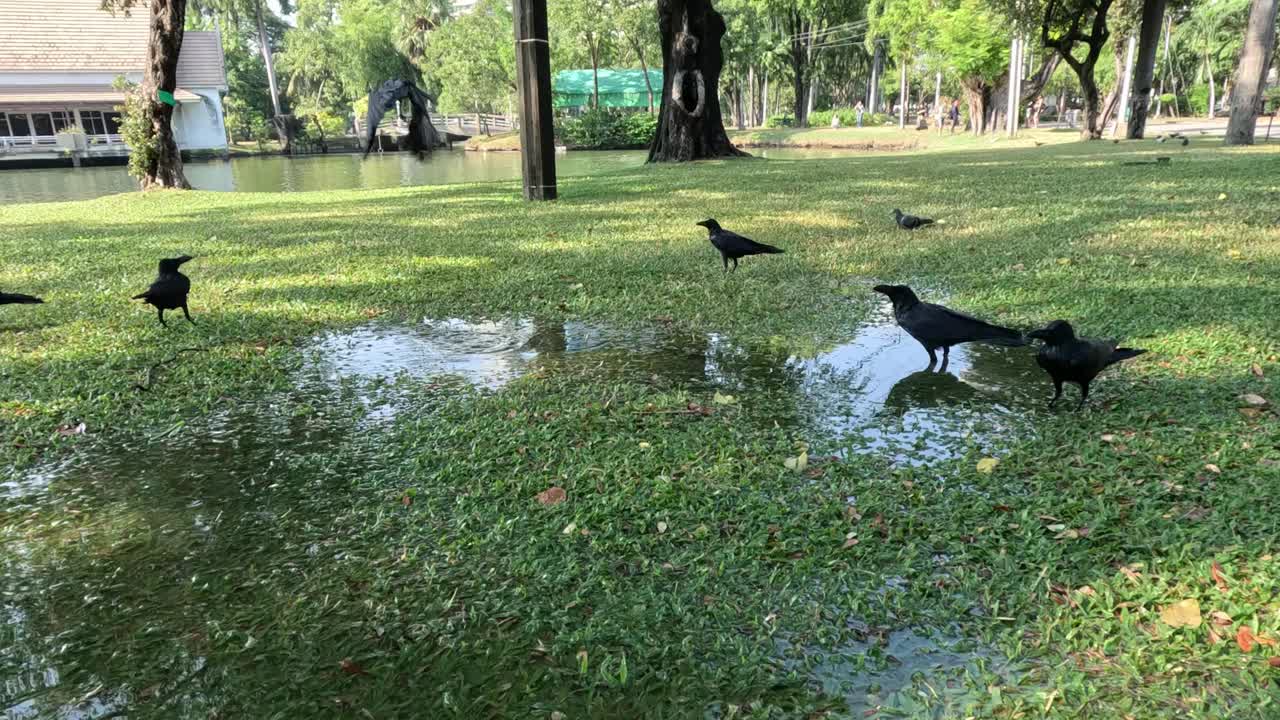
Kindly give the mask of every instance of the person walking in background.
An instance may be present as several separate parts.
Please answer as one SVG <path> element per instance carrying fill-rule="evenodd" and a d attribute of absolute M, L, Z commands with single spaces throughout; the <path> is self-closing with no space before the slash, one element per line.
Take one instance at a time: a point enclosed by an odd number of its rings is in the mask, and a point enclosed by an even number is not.
<path fill-rule="evenodd" d="M 861 128 L 863 123 L 864 105 L 860 99 L 855 105 L 856 123 L 857 127 Z"/>
<path fill-rule="evenodd" d="M 959 100 L 955 99 L 952 104 L 949 112 L 949 116 L 951 123 L 951 133 L 954 134 L 959 123 L 960 117 L 960 107 Z"/>

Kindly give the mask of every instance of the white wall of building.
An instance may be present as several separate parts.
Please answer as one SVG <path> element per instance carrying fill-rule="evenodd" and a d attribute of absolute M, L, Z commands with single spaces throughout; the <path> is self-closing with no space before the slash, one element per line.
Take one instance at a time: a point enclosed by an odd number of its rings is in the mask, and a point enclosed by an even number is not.
<path fill-rule="evenodd" d="M 203 102 L 180 102 L 175 109 L 173 124 L 175 139 L 180 149 L 221 149 L 227 147 L 227 140 L 223 117 L 223 107 L 218 90 L 191 89 L 192 92 L 201 96 Z"/>

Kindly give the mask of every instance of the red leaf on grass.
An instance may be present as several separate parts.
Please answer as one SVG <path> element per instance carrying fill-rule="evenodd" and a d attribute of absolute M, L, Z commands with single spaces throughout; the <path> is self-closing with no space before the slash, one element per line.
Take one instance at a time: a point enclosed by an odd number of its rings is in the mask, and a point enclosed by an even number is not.
<path fill-rule="evenodd" d="M 1236 641 L 1241 650 L 1246 653 L 1251 652 L 1254 647 L 1256 639 L 1250 627 L 1246 625 L 1242 625 L 1239 629 L 1236 636 Z"/>
<path fill-rule="evenodd" d="M 1273 657 L 1268 659 L 1268 663 L 1270 667 L 1275 668 L 1280 668 L 1280 657 Z"/>
<path fill-rule="evenodd" d="M 1228 590 L 1228 586 L 1220 564 L 1214 561 L 1211 566 L 1211 574 L 1212 578 L 1219 590 L 1225 592 Z"/>

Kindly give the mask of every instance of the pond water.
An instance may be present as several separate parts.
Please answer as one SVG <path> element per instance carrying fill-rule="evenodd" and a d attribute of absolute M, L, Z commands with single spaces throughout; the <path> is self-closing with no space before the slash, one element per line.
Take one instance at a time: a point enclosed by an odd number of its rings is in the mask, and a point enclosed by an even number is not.
<path fill-rule="evenodd" d="M 363 161 L 359 155 L 342 154 L 296 157 L 266 156 L 186 163 L 185 173 L 194 188 L 204 190 L 250 192 L 289 192 L 346 189 L 366 189 L 475 182 L 519 180 L 521 173 L 519 152 L 470 152 L 459 149 L 437 152 L 423 162 L 404 152 L 373 155 Z M 136 190 L 136 184 L 122 165 L 102 167 L 0 170 L 0 203 L 81 200 Z M 637 167 L 645 163 L 646 151 L 594 151 L 557 154 L 557 174 L 562 177 L 590 175 Z M 859 151 L 788 149 L 752 150 L 755 155 L 776 159 L 802 159 L 856 156 Z"/>

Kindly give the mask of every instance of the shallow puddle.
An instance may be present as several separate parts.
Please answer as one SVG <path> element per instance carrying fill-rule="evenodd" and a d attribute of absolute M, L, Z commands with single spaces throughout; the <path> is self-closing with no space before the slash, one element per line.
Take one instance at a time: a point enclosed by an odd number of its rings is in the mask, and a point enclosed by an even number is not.
<path fill-rule="evenodd" d="M 883 316 L 858 330 L 850 341 L 810 357 L 737 342 L 718 334 L 682 334 L 663 328 L 622 329 L 575 321 L 560 323 L 523 319 L 470 322 L 458 319 L 426 320 L 414 327 L 373 325 L 323 336 L 306 349 L 312 369 L 333 380 L 348 378 L 371 380 L 408 376 L 436 382 L 462 382 L 494 390 L 523 375 L 590 371 L 638 381 L 660 381 L 703 389 L 739 393 L 757 392 L 794 399 L 794 417 L 814 429 L 816 448 L 837 453 L 874 453 L 901 463 L 917 464 L 956 457 L 972 447 L 986 448 L 1026 429 L 1021 415 L 1033 407 L 1043 386 L 1029 349 L 971 345 L 954 348 L 946 371 L 927 369 L 927 355 L 920 346 Z"/>
<path fill-rule="evenodd" d="M 314 500 L 343 487 L 375 460 L 373 451 L 333 453 L 357 432 L 364 414 L 361 404 L 308 394 L 244 406 L 193 424 L 175 424 L 152 437 L 106 447 L 89 446 L 64 459 L 0 483 L 0 683 L 0 717 L 8 719 L 115 717 L 129 707 L 162 701 L 172 717 L 206 717 L 215 710 L 196 677 L 206 673 L 200 642 L 227 607 L 206 604 L 208 598 L 236 596 L 225 588 L 253 578 L 253 568 L 273 574 L 297 572 L 308 552 L 297 540 L 297 524 L 317 521 Z"/>
<path fill-rule="evenodd" d="M 981 698 L 992 681 L 1004 684 L 1012 682 L 1018 674 L 1003 655 L 994 649 L 968 639 L 942 632 L 907 628 L 869 634 L 866 640 L 845 644 L 830 652 L 808 647 L 799 647 L 785 640 L 776 640 L 783 669 L 804 676 L 813 689 L 828 697 L 844 699 L 848 713 L 831 716 L 855 718 L 880 717 L 959 717 L 970 703 Z"/>

